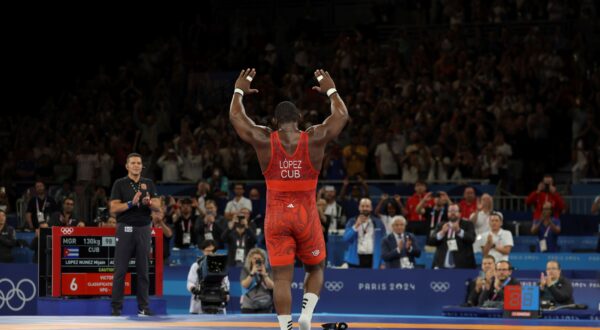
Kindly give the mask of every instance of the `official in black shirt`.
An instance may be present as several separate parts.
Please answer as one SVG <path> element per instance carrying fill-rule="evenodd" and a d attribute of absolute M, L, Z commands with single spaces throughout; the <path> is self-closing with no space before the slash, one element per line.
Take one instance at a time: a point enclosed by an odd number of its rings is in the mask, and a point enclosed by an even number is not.
<path fill-rule="evenodd" d="M 149 179 L 141 177 L 142 167 L 142 158 L 140 154 L 133 153 L 128 155 L 126 165 L 128 175 L 114 182 L 110 199 L 110 212 L 117 215 L 115 263 L 112 292 L 112 316 L 120 316 L 122 308 L 124 291 L 125 275 L 127 271 L 129 260 L 135 254 L 137 278 L 137 290 L 138 316 L 152 315 L 149 306 L 149 279 L 148 270 L 151 242 L 151 211 L 159 212 L 161 203 L 159 198 L 156 198 L 156 188 L 153 182 Z"/>

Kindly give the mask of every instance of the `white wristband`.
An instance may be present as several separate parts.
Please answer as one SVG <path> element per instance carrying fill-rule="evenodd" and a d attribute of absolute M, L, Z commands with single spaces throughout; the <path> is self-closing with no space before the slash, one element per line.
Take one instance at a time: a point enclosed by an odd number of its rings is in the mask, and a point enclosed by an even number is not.
<path fill-rule="evenodd" d="M 335 88 L 330 88 L 326 93 L 328 97 L 332 97 L 330 96 L 333 95 L 333 94 L 338 92 L 337 91 Z"/>
<path fill-rule="evenodd" d="M 234 93 L 237 93 L 241 95 L 242 96 L 244 96 L 244 94 L 243 90 L 239 88 L 235 88 L 234 91 Z"/>

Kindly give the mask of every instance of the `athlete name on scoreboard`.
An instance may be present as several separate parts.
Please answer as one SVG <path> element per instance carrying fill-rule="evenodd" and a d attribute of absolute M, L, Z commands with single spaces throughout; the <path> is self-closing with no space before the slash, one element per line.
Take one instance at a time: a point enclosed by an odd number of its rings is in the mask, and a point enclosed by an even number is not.
<path fill-rule="evenodd" d="M 281 178 L 299 179 L 301 177 L 300 175 L 300 171 L 302 168 L 302 160 L 288 160 L 286 159 L 282 161 L 279 161 L 279 167 L 281 171 Z"/>

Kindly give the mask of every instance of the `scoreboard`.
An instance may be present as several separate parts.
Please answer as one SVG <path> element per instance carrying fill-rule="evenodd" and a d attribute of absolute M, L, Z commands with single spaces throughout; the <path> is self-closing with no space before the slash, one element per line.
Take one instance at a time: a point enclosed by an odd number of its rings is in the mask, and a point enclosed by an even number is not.
<path fill-rule="evenodd" d="M 114 266 L 114 258 L 116 243 L 115 228 L 79 227 L 51 227 L 51 280 L 47 284 L 52 297 L 67 296 L 96 296 L 111 295 Z M 149 258 L 150 295 L 162 296 L 163 257 L 162 240 L 162 229 L 152 228 L 152 237 L 151 252 Z M 137 281 L 137 275 L 135 267 L 135 257 L 129 260 L 129 265 L 125 279 L 125 295 L 135 294 Z"/>

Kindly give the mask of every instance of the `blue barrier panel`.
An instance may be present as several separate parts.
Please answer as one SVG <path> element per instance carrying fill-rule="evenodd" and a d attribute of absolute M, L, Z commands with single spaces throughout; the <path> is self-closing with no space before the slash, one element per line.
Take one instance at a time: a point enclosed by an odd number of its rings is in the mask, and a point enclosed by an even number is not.
<path fill-rule="evenodd" d="M 38 296 L 37 283 L 37 265 L 31 264 L 10 264 L 0 263 L 0 315 L 33 315 L 37 314 L 37 300 Z"/>

